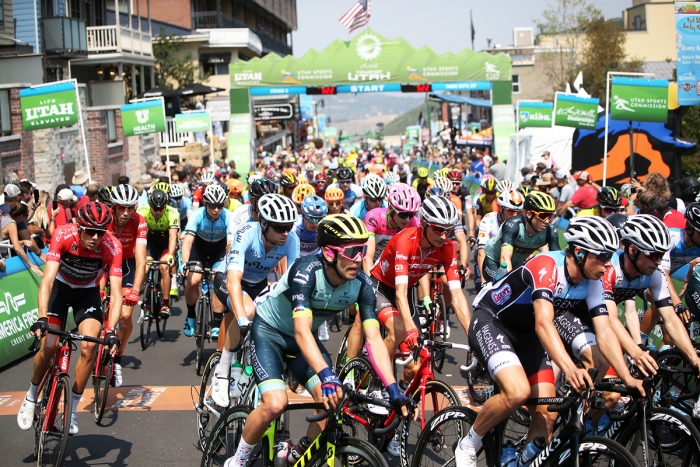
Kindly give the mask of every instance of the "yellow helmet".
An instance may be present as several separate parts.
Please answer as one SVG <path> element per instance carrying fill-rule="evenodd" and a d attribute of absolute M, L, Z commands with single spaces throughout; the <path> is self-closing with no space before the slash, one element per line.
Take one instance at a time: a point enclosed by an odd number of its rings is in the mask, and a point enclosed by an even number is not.
<path fill-rule="evenodd" d="M 319 224 L 317 231 L 317 244 L 322 247 L 328 245 L 340 246 L 341 245 L 366 243 L 369 237 L 368 231 L 363 221 L 358 218 L 348 214 L 336 214 L 326 216 Z"/>
<path fill-rule="evenodd" d="M 311 196 L 316 194 L 315 189 L 311 185 L 307 184 L 299 184 L 294 190 L 291 197 L 293 202 L 298 205 L 301 205 L 303 201 L 307 196 Z"/>
<path fill-rule="evenodd" d="M 165 182 L 158 182 L 151 187 L 151 192 L 157 189 L 159 189 L 163 191 L 168 195 L 170 191 L 170 187 L 169 183 Z"/>
<path fill-rule="evenodd" d="M 555 202 L 551 195 L 538 191 L 531 191 L 529 195 L 526 198 L 523 206 L 523 210 L 527 210 L 541 212 L 554 212 L 556 208 Z"/>
<path fill-rule="evenodd" d="M 417 174 L 419 178 L 427 178 L 428 176 L 428 169 L 424 167 L 422 167 L 418 169 Z"/>

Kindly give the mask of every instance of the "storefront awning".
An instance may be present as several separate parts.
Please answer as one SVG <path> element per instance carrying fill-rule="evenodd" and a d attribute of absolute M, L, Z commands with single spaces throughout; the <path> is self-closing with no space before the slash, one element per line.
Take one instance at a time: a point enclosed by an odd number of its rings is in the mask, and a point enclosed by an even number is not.
<path fill-rule="evenodd" d="M 491 101 L 487 99 L 483 99 L 473 98 L 463 96 L 446 94 L 438 93 L 429 93 L 429 99 L 435 101 L 442 101 L 459 104 L 464 104 L 481 107 L 492 107 Z"/>

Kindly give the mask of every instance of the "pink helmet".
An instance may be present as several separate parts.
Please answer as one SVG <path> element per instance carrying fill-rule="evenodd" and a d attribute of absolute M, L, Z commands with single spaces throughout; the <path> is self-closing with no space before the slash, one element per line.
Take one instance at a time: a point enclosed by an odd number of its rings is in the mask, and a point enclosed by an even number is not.
<path fill-rule="evenodd" d="M 420 197 L 418 193 L 414 188 L 404 183 L 393 183 L 389 189 L 388 200 L 389 206 L 396 211 L 403 212 L 415 213 L 419 211 L 421 203 Z"/>

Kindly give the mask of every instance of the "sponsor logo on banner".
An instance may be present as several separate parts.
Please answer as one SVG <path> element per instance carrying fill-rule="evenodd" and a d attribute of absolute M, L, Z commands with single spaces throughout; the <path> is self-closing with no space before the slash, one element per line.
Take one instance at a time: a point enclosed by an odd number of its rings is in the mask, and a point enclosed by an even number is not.
<path fill-rule="evenodd" d="M 496 80 L 500 79 L 501 72 L 498 70 L 497 66 L 487 61 L 484 63 L 485 69 L 486 80 Z"/>
<path fill-rule="evenodd" d="M 355 46 L 358 56 L 365 61 L 372 61 L 379 57 L 382 49 L 382 44 L 379 38 L 375 35 L 371 33 L 366 33 L 358 38 Z"/>

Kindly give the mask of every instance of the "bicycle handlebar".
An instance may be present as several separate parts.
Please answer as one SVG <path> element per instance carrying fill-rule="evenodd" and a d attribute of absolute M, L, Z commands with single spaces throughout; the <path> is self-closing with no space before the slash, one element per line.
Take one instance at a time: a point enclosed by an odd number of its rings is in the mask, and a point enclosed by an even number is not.
<path fill-rule="evenodd" d="M 46 334 L 51 334 L 66 338 L 70 341 L 74 341 L 74 340 L 90 342 L 107 346 L 109 344 L 105 341 L 101 339 L 93 337 L 70 332 L 63 331 L 50 328 L 46 330 Z M 41 339 L 35 337 L 35 338 L 32 344 L 28 349 L 31 352 L 36 352 L 39 348 L 39 343 Z"/>

